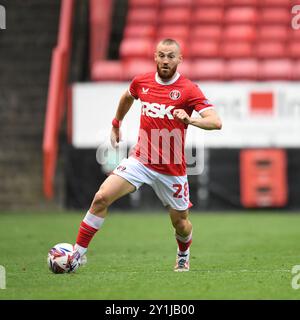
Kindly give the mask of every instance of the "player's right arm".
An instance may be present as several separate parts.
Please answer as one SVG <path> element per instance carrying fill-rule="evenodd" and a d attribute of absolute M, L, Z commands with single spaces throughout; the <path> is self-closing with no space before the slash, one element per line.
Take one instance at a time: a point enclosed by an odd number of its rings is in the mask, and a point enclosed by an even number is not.
<path fill-rule="evenodd" d="M 132 105 L 134 101 L 134 97 L 130 94 L 128 90 L 127 89 L 121 97 L 118 106 L 115 116 L 115 120 L 121 124 L 121 120 L 122 121 Z M 113 124 L 111 132 L 111 143 L 114 148 L 118 146 L 116 145 L 120 142 L 121 138 L 121 134 L 120 125 L 118 126 L 114 126 Z"/>

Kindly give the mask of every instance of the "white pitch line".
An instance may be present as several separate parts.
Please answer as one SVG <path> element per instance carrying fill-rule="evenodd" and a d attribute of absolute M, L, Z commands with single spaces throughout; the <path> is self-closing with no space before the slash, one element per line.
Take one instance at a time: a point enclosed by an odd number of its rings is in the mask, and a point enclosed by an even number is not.
<path fill-rule="evenodd" d="M 251 270 L 244 269 L 240 270 L 190 270 L 189 273 L 196 273 L 194 272 L 203 273 L 270 273 L 274 272 L 281 273 L 291 273 L 291 270 L 284 269 L 266 270 Z M 169 273 L 174 271 L 172 270 L 155 270 L 151 271 L 106 271 L 98 272 L 103 274 L 116 273 L 128 273 L 132 274 L 145 273 Z"/>

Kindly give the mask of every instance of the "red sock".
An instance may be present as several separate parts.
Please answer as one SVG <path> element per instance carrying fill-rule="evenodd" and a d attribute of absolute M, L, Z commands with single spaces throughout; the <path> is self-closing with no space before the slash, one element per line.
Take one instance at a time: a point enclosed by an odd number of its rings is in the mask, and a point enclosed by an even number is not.
<path fill-rule="evenodd" d="M 183 237 L 175 233 L 176 240 L 178 244 L 178 247 L 181 252 L 184 252 L 188 250 L 192 242 L 192 231 L 187 237 Z"/>
<path fill-rule="evenodd" d="M 192 239 L 191 239 L 187 242 L 186 243 L 179 241 L 181 240 L 176 239 L 178 244 L 179 250 L 183 252 L 187 251 L 189 248 L 192 242 Z"/>
<path fill-rule="evenodd" d="M 76 240 L 76 244 L 80 245 L 82 247 L 87 248 L 90 242 L 95 234 L 98 230 L 90 226 L 83 221 L 82 221 L 79 228 L 78 235 Z"/>

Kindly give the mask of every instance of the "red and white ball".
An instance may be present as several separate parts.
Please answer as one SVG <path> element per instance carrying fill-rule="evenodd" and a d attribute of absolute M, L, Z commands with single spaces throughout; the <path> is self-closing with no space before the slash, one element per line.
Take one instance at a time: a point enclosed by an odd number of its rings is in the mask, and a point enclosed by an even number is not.
<path fill-rule="evenodd" d="M 72 256 L 74 252 L 74 247 L 72 244 L 66 243 L 60 243 L 58 244 L 57 244 L 49 250 L 47 260 L 48 266 L 50 270 L 54 273 L 67 273 L 74 272 L 79 266 L 79 264 L 72 264 Z"/>

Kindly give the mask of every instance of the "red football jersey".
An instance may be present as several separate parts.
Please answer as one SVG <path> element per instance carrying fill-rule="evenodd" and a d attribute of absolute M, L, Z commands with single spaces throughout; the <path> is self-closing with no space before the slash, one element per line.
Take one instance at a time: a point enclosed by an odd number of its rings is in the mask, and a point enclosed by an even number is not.
<path fill-rule="evenodd" d="M 173 113 L 175 109 L 184 109 L 190 117 L 194 109 L 200 113 L 203 111 L 213 107 L 207 100 L 201 91 L 198 86 L 178 73 L 168 82 L 163 82 L 155 72 L 149 73 L 137 76 L 131 82 L 129 89 L 130 94 L 136 99 L 140 99 L 142 107 L 141 111 L 139 135 L 137 143 L 131 155 L 148 167 L 160 173 L 177 176 L 182 176 L 186 174 L 186 165 L 184 153 L 185 138 L 187 125 L 174 118 Z"/>

